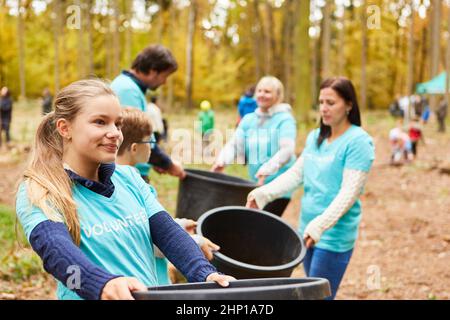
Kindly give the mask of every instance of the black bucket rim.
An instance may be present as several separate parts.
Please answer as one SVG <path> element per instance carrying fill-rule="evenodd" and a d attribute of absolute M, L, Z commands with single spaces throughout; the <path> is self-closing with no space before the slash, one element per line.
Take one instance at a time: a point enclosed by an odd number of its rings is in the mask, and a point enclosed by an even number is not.
<path fill-rule="evenodd" d="M 263 291 L 264 290 L 273 290 L 282 291 L 301 287 L 302 288 L 309 288 L 313 286 L 321 287 L 322 291 L 326 294 L 321 298 L 323 299 L 331 295 L 330 285 L 328 280 L 324 278 L 314 277 L 306 277 L 302 278 L 292 277 L 278 277 L 274 278 L 252 279 L 239 279 L 230 281 L 231 286 L 233 282 L 245 283 L 248 282 L 250 283 L 259 282 L 265 283 L 270 282 L 285 281 L 288 283 L 280 284 L 267 284 L 259 286 L 242 287 L 240 286 L 235 288 L 231 287 L 221 287 L 217 283 L 211 282 L 205 282 L 195 283 L 198 286 L 205 286 L 205 289 L 191 289 L 177 290 L 177 288 L 190 287 L 193 283 L 185 283 L 150 287 L 146 287 L 148 291 L 136 291 L 132 292 L 133 297 L 138 298 L 143 297 L 156 296 L 169 298 L 172 295 L 182 295 L 191 300 L 196 298 L 200 293 L 213 295 L 219 293 L 228 295 L 239 294 L 250 294 Z M 217 287 L 211 288 L 212 285 L 216 285 Z M 170 286 L 171 290 L 165 290 Z M 164 290 L 157 290 L 162 287 Z"/>
<path fill-rule="evenodd" d="M 201 215 L 197 221 L 197 233 L 203 237 L 201 227 L 204 221 L 211 215 L 218 211 L 231 210 L 243 210 L 243 209 L 247 211 L 265 215 L 275 219 L 282 223 L 287 227 L 297 236 L 300 241 L 301 247 L 299 255 L 292 261 L 282 265 L 274 266 L 263 266 L 251 264 L 246 263 L 238 261 L 223 254 L 219 252 L 213 252 L 213 256 L 217 259 L 238 267 L 248 268 L 258 272 L 269 272 L 286 270 L 291 269 L 300 264 L 303 260 L 306 254 L 306 247 L 304 242 L 302 238 L 295 229 L 278 216 L 266 211 L 259 209 L 252 208 L 248 208 L 243 206 L 225 206 L 216 208 L 210 210 Z"/>
<path fill-rule="evenodd" d="M 257 188 L 258 186 L 257 184 L 249 180 L 243 179 L 243 178 L 225 174 L 224 173 L 207 171 L 207 170 L 198 169 L 190 168 L 185 168 L 186 176 L 190 176 L 195 178 L 197 179 L 204 180 L 209 182 L 218 183 L 230 186 L 240 187 L 244 187 L 246 188 L 250 187 Z M 204 172 L 213 173 L 220 176 L 229 177 L 242 181 L 241 183 L 237 182 L 216 179 L 199 174 L 199 172 Z"/>

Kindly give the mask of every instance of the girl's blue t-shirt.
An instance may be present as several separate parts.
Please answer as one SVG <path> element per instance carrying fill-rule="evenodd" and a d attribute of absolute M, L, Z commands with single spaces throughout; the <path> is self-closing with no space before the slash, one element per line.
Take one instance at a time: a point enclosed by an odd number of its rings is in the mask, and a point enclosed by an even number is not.
<path fill-rule="evenodd" d="M 81 230 L 81 239 L 80 250 L 95 264 L 112 274 L 134 277 L 147 286 L 154 286 L 158 284 L 156 272 L 155 260 L 150 229 L 149 219 L 152 215 L 165 210 L 133 167 L 117 165 L 111 179 L 116 189 L 110 198 L 100 195 L 77 183 L 73 187 L 73 197 L 77 204 Z M 33 229 L 40 223 L 49 219 L 39 208 L 30 205 L 25 184 L 23 182 L 19 189 L 16 205 L 17 215 L 28 239 Z M 57 297 L 64 300 L 81 299 L 78 295 L 58 281 Z"/>
<path fill-rule="evenodd" d="M 375 157 L 373 140 L 360 126 L 352 125 L 345 133 L 329 144 L 325 138 L 320 147 L 317 147 L 317 139 L 319 135 L 320 129 L 313 130 L 308 136 L 305 148 L 302 154 L 304 159 L 303 181 L 304 185 L 304 194 L 302 199 L 299 231 L 302 236 L 306 227 L 314 218 L 323 213 L 339 193 L 342 182 L 344 169 L 349 169 L 369 172 Z M 324 232 L 316 247 L 336 252 L 345 252 L 353 248 L 358 234 L 358 229 L 361 217 L 361 203 L 359 199 L 339 220 L 333 227 Z"/>
<path fill-rule="evenodd" d="M 249 176 L 252 181 L 257 182 L 256 174 L 262 165 L 271 159 L 280 149 L 280 141 L 283 139 L 292 139 L 295 144 L 296 136 L 296 122 L 292 115 L 288 112 L 280 112 L 276 113 L 266 120 L 263 124 L 259 124 L 260 119 L 257 114 L 254 112 L 245 116 L 240 123 L 236 131 L 236 137 L 238 141 L 243 141 L 245 148 L 245 156 L 248 167 Z M 295 156 L 293 155 L 290 160 L 275 173 L 266 178 L 265 185 L 286 171 L 295 163 Z M 291 192 L 282 197 L 290 198 Z"/>

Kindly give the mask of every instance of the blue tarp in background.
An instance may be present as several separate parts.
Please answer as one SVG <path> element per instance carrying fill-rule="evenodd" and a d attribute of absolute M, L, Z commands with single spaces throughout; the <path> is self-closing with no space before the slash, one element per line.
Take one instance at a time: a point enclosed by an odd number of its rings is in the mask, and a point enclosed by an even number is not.
<path fill-rule="evenodd" d="M 443 72 L 437 76 L 429 81 L 417 84 L 416 89 L 416 93 L 421 94 L 445 94 L 446 84 L 446 79 L 447 77 L 446 72 Z"/>

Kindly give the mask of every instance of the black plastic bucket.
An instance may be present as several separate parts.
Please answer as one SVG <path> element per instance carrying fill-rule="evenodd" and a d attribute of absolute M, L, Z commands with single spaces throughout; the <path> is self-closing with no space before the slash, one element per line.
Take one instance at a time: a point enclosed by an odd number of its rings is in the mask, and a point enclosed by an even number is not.
<path fill-rule="evenodd" d="M 187 218 L 197 220 L 202 214 L 211 209 L 223 206 L 236 205 L 245 205 L 248 193 L 258 186 L 252 182 L 240 178 L 218 173 L 193 169 L 186 169 L 186 178 L 179 181 L 176 216 L 180 218 Z"/>
<path fill-rule="evenodd" d="M 270 279 L 254 279 L 231 281 L 229 287 L 222 287 L 216 283 L 212 282 L 192 283 L 181 284 L 153 287 L 149 287 L 147 291 L 132 292 L 133 297 L 137 300 L 318 300 L 328 298 L 331 294 L 328 280 L 321 278 L 272 278 Z"/>
<path fill-rule="evenodd" d="M 197 233 L 209 239 L 221 247 L 220 252 L 215 252 L 212 262 L 220 272 L 233 276 L 238 279 L 266 278 L 277 277 L 289 277 L 295 267 L 301 263 L 306 253 L 304 242 L 295 230 L 276 215 L 260 210 L 234 206 L 215 208 L 207 212 L 198 219 Z"/>

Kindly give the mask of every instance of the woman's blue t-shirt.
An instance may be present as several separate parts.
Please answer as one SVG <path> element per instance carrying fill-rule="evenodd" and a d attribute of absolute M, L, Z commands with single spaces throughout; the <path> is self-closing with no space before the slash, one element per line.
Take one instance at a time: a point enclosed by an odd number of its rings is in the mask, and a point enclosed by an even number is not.
<path fill-rule="evenodd" d="M 309 222 L 325 211 L 340 191 L 344 169 L 358 170 L 368 172 L 372 165 L 374 158 L 374 147 L 372 139 L 361 127 L 352 125 L 345 133 L 329 144 L 326 139 L 317 148 L 317 139 L 319 135 L 319 129 L 312 131 L 308 136 L 305 148 L 302 154 L 304 159 L 303 181 L 304 185 L 304 194 L 302 200 L 299 232 L 303 235 L 305 229 Z M 331 228 L 323 233 L 321 240 L 315 245 L 320 248 L 336 252 L 345 252 L 353 248 L 357 237 L 361 214 L 361 203 L 358 199 L 345 215 Z"/>

